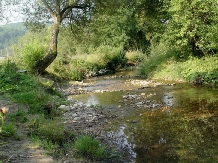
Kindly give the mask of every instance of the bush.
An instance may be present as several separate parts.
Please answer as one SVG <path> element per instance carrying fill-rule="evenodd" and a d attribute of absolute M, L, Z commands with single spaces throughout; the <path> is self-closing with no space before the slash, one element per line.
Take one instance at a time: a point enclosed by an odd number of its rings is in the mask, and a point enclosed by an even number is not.
<path fill-rule="evenodd" d="M 148 56 L 140 51 L 130 51 L 126 53 L 125 56 L 127 59 L 127 60 L 136 64 L 138 64 L 144 60 L 144 59 Z"/>
<path fill-rule="evenodd" d="M 101 146 L 97 140 L 92 138 L 91 137 L 86 135 L 87 136 L 82 136 L 81 138 L 77 139 L 75 143 L 75 147 L 79 155 L 80 154 L 84 156 L 89 157 L 95 160 L 99 159 L 104 158 L 106 153 L 105 148 L 104 146 Z"/>
<path fill-rule="evenodd" d="M 153 72 L 158 68 L 158 66 L 165 62 L 170 58 L 175 56 L 175 51 L 172 49 L 167 45 L 163 43 L 159 43 L 156 47 L 152 47 L 150 55 L 146 58 L 145 59 L 139 67 L 139 73 L 148 77 L 152 77 L 153 76 Z"/>
<path fill-rule="evenodd" d="M 49 68 L 49 72 L 54 74 L 60 77 L 65 79 L 76 80 L 82 80 L 88 72 L 95 72 L 101 69 L 106 68 L 110 70 L 115 71 L 125 65 L 126 61 L 125 57 L 124 56 L 122 48 L 113 48 L 109 46 L 100 46 L 92 53 L 94 54 L 86 54 L 70 56 L 69 55 L 59 56 Z"/>
<path fill-rule="evenodd" d="M 105 46 L 101 46 L 97 48 L 96 53 L 101 56 L 101 59 L 103 67 L 113 71 L 114 72 L 120 68 L 124 66 L 125 66 L 126 61 L 124 57 L 125 57 L 124 52 L 122 47 L 117 47 Z"/>
<path fill-rule="evenodd" d="M 24 67 L 26 69 L 32 72 L 34 72 L 35 69 L 37 65 L 37 62 L 41 60 L 44 56 L 46 52 L 45 46 L 43 46 L 40 42 L 36 41 L 32 41 L 34 42 L 31 42 L 25 45 L 24 46 L 22 49 L 22 53 L 21 60 L 22 64 Z"/>

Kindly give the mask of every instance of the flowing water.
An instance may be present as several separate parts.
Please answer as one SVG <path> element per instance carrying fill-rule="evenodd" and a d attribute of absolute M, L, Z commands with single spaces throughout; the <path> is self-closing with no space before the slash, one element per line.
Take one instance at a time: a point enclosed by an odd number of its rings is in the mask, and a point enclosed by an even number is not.
<path fill-rule="evenodd" d="M 218 162 L 218 88 L 216 87 L 188 84 L 167 85 L 162 85 L 154 87 L 146 87 L 142 89 L 138 89 L 134 88 L 110 92 L 98 93 L 91 93 L 80 95 L 75 95 L 72 97 L 91 105 L 99 106 L 103 106 L 108 112 L 119 116 L 118 119 L 110 123 L 109 127 L 104 129 L 106 137 L 107 137 L 110 144 L 115 144 L 116 148 L 121 149 L 126 156 L 125 162 L 144 163 L 165 163 L 183 162 L 187 163 L 194 162 Z M 89 86 L 86 89 L 101 89 L 110 87 L 117 89 L 121 87 L 130 78 L 98 78 L 96 79 L 91 79 L 95 81 L 95 85 Z M 135 97 L 131 101 L 128 97 Z M 143 96 L 147 98 L 140 98 Z"/>

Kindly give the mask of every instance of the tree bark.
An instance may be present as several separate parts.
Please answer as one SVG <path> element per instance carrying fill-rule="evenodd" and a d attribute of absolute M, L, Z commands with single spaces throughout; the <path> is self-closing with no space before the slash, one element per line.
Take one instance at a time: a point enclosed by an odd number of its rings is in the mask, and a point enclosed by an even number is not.
<path fill-rule="evenodd" d="M 35 70 L 36 74 L 42 74 L 49 65 L 54 61 L 57 56 L 57 52 L 58 36 L 60 28 L 61 23 L 60 19 L 56 18 L 55 22 L 54 20 L 54 25 L 52 35 L 49 49 L 49 53 L 41 60 L 38 62 Z"/>

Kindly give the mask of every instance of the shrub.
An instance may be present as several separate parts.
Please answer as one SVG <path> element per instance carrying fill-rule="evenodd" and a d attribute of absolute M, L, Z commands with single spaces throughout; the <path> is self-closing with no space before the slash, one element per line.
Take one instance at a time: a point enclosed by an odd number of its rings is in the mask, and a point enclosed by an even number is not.
<path fill-rule="evenodd" d="M 165 62 L 170 56 L 166 54 L 164 55 L 154 55 L 150 57 L 147 58 L 139 67 L 139 73 L 142 75 L 146 75 L 144 76 L 150 77 L 154 74 L 153 73 L 161 63 Z"/>
<path fill-rule="evenodd" d="M 104 46 L 100 46 L 96 51 L 96 53 L 102 57 L 102 61 L 104 66 L 102 67 L 106 67 L 108 69 L 113 71 L 114 72 L 118 69 L 124 66 L 126 62 L 125 58 L 124 57 L 124 52 L 122 47 L 118 47 Z"/>
<path fill-rule="evenodd" d="M 126 53 L 125 56 L 126 57 L 128 61 L 133 62 L 137 64 L 138 64 L 144 60 L 144 59 L 148 56 L 140 51 L 130 51 Z"/>
<path fill-rule="evenodd" d="M 150 77 L 152 76 L 154 71 L 158 68 L 158 66 L 165 62 L 170 58 L 174 56 L 175 56 L 175 51 L 165 44 L 163 43 L 159 43 L 156 47 L 152 47 L 151 54 L 146 58 L 145 59 L 142 63 L 139 68 L 139 72 L 142 76 L 143 75 Z"/>
<path fill-rule="evenodd" d="M 99 159 L 104 158 L 106 153 L 105 148 L 105 147 L 100 145 L 100 144 L 97 140 L 92 138 L 89 136 L 86 135 L 76 140 L 75 145 L 76 151 L 77 149 L 78 154 L 80 154 L 84 156 L 89 157 L 95 160 Z"/>
<path fill-rule="evenodd" d="M 85 54 L 70 56 L 67 55 L 58 57 L 54 62 L 49 68 L 49 72 L 53 73 L 58 76 L 65 79 L 78 80 L 82 80 L 88 72 L 95 72 L 101 69 L 106 68 L 115 71 L 119 68 L 125 65 L 126 61 L 125 57 L 124 56 L 122 48 L 116 48 L 108 46 L 100 46 L 92 53 L 94 54 Z"/>
<path fill-rule="evenodd" d="M 43 46 L 40 42 L 36 41 L 32 41 L 34 42 L 31 42 L 25 45 L 24 46 L 22 49 L 22 57 L 21 55 L 22 64 L 26 69 L 32 72 L 34 72 L 35 69 L 37 65 L 37 62 L 41 60 L 44 56 L 46 51 L 45 46 Z"/>

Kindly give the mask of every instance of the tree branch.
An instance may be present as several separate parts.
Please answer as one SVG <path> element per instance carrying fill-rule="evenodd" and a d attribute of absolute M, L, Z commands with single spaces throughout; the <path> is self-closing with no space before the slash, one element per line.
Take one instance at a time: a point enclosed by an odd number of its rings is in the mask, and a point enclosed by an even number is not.
<path fill-rule="evenodd" d="M 60 0 L 56 0 L 55 2 L 56 2 L 55 6 L 56 4 L 56 12 L 59 13 L 60 13 Z"/>
<path fill-rule="evenodd" d="M 83 9 L 90 6 L 88 5 L 90 4 L 86 3 L 83 5 L 74 5 L 76 4 L 70 5 L 68 6 L 63 9 L 60 14 L 63 21 L 63 19 L 65 19 L 70 12 L 71 11 L 73 10 L 71 9 Z"/>
<path fill-rule="evenodd" d="M 53 17 L 55 17 L 55 13 L 52 9 L 48 4 L 46 1 L 47 0 L 41 0 L 44 5 L 48 11 L 51 15 Z"/>

